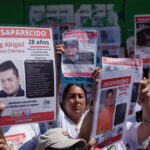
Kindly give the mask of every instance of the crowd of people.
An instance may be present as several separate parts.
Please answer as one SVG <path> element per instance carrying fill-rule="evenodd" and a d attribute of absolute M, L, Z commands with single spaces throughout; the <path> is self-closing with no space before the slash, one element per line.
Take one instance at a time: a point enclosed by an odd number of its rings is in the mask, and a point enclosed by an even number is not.
<path fill-rule="evenodd" d="M 11 145 L 13 145 L 13 149 L 24 150 L 38 150 L 76 149 L 83 149 L 81 150 L 91 149 L 94 145 L 96 141 L 90 137 L 92 122 L 94 107 L 94 103 L 97 91 L 97 86 L 100 78 L 101 68 L 97 67 L 94 71 L 92 76 L 95 83 L 94 87 L 93 87 L 91 99 L 87 103 L 86 96 L 86 92 L 83 85 L 79 84 L 68 84 L 64 90 L 62 98 L 62 104 L 60 105 L 59 99 L 60 81 L 60 77 L 58 73 L 57 78 L 57 116 L 56 120 L 53 124 L 45 123 L 48 129 L 45 133 L 41 135 L 39 125 L 38 123 L 25 124 L 3 127 L 3 131 L 5 139 L 0 139 L 0 150 L 7 150 L 11 149 Z M 140 83 L 140 89 L 139 98 L 138 102 L 142 109 L 142 122 L 132 122 L 130 121 L 126 122 L 126 127 L 123 136 L 123 143 L 127 150 L 135 150 L 143 147 L 145 141 L 149 138 L 150 134 L 150 88 L 148 80 L 142 80 Z M 108 91 L 106 95 L 107 102 L 106 106 L 102 112 L 104 113 L 109 112 L 107 115 L 112 114 L 114 110 L 112 102 L 113 91 Z M 57 71 L 60 72 L 61 63 L 60 58 L 65 52 L 63 43 L 55 46 L 56 51 Z M 109 127 L 100 127 L 97 124 L 97 132 L 103 132 L 111 128 L 111 119 L 107 123 Z M 2 112 L 6 107 L 4 104 L 0 104 L 0 111 Z M 100 114 L 98 118 L 99 121 L 104 122 Z M 12 68 L 9 68 L 12 74 L 16 74 L 15 73 Z M 12 143 L 7 139 L 12 138 Z M 95 150 L 100 149 L 95 147 Z M 19 135 L 22 138 L 18 138 Z M 79 139 L 83 137 L 85 139 Z M 8 96 L 13 96 L 12 94 Z"/>

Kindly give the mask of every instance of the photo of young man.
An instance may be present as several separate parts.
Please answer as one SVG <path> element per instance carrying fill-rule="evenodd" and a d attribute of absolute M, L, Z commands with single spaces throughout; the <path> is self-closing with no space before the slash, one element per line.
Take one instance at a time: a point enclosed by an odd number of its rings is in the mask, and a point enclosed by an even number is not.
<path fill-rule="evenodd" d="M 79 47 L 78 49 L 79 45 L 78 47 L 78 41 L 76 40 L 68 40 L 70 41 L 65 41 L 64 44 L 64 48 L 65 52 L 64 50 L 63 60 L 63 64 L 75 64 L 79 63 Z"/>
<path fill-rule="evenodd" d="M 0 81 L 2 89 L 0 92 L 0 97 L 11 97 L 24 96 L 24 91 L 25 90 L 21 89 L 20 82 L 20 78 L 17 67 L 15 65 L 12 61 L 6 61 L 0 64 Z"/>
<path fill-rule="evenodd" d="M 105 97 L 106 97 L 105 101 L 106 103 L 104 107 L 100 112 L 98 116 L 97 127 L 96 134 L 99 134 L 104 132 L 108 130 L 111 130 L 112 128 L 113 117 L 115 108 L 113 100 L 114 96 L 114 92 L 113 89 L 108 89 L 106 92 Z"/>

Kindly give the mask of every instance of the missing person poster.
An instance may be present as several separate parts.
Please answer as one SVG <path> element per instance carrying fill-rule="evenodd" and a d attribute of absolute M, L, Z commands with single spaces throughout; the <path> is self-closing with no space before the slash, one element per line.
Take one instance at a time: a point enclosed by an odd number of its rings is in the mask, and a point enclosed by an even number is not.
<path fill-rule="evenodd" d="M 139 59 L 120 58 L 111 58 L 103 57 L 102 60 L 103 58 L 103 63 L 102 67 L 104 71 L 112 73 L 111 72 L 115 70 L 122 71 L 120 70 L 124 71 L 122 70 L 130 71 L 132 70 L 134 74 L 133 79 L 133 86 L 131 95 L 130 104 L 129 113 L 130 117 L 132 116 L 134 109 L 138 99 L 138 93 L 140 88 L 139 83 L 142 78 L 143 66 L 143 60 Z"/>
<path fill-rule="evenodd" d="M 150 68 L 150 49 L 149 51 L 150 45 L 150 15 L 136 15 L 135 18 L 135 58 L 139 59 L 143 59 L 143 67 L 146 68 Z"/>
<path fill-rule="evenodd" d="M 1 112 L 0 125 L 1 126 L 33 122 L 48 121 L 54 121 L 56 117 L 56 77 L 53 41 L 52 36 L 52 30 L 49 28 L 20 27 L 7 27 L 1 26 L 0 29 L 0 83 L 0 97 L 2 100 L 2 104 L 6 104 L 6 109 Z"/>
<path fill-rule="evenodd" d="M 64 76 L 69 77 L 91 77 L 92 73 L 96 66 L 96 61 L 97 47 L 97 43 L 98 35 L 96 30 L 81 29 L 77 29 L 75 30 L 70 30 L 66 31 L 63 35 L 64 50 L 64 54 L 62 58 L 62 72 Z"/>
<path fill-rule="evenodd" d="M 99 36 L 98 43 L 98 57 L 99 63 L 98 61 L 98 66 L 102 67 L 102 57 L 107 57 L 118 58 L 119 54 L 119 50 L 121 42 L 121 38 L 120 29 L 119 27 L 104 27 L 100 28 L 97 28 Z"/>
<path fill-rule="evenodd" d="M 95 105 L 93 123 L 92 134 L 91 136 L 97 140 L 96 147 L 101 148 L 102 148 L 115 142 L 121 140 L 125 125 L 126 120 L 128 115 L 130 101 L 129 100 L 131 95 L 132 87 L 132 75 L 133 77 L 132 71 L 117 71 L 107 72 L 103 71 L 101 74 L 100 81 L 98 88 L 98 92 Z"/>

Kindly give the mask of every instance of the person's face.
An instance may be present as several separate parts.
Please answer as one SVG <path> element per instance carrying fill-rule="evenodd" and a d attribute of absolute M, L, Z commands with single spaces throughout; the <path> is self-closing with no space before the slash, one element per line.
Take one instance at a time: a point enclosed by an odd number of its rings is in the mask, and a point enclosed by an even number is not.
<path fill-rule="evenodd" d="M 107 106 L 112 106 L 113 104 L 113 94 L 112 93 L 108 93 L 106 100 Z"/>
<path fill-rule="evenodd" d="M 74 85 L 69 89 L 69 90 L 65 97 L 64 101 L 63 99 L 63 104 L 65 111 L 70 118 L 76 117 L 78 117 L 76 116 L 81 117 L 85 109 L 86 98 L 85 95 L 84 90 L 78 86 Z"/>
<path fill-rule="evenodd" d="M 11 69 L 7 70 L 3 72 L 0 72 L 0 79 L 2 88 L 4 91 L 5 92 L 10 96 L 16 96 L 17 92 L 18 92 L 19 86 L 20 78 L 15 75 L 13 70 Z"/>
<path fill-rule="evenodd" d="M 65 49 L 65 53 L 68 57 L 69 55 L 69 58 L 71 58 L 75 56 L 78 52 L 78 50 L 75 46 L 71 44 L 67 44 L 66 48 Z"/>

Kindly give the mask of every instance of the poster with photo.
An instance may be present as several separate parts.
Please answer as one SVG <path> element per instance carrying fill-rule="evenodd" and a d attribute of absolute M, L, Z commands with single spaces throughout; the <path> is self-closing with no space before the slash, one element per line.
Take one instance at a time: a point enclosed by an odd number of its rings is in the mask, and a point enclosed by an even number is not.
<path fill-rule="evenodd" d="M 59 25 L 59 35 L 60 35 L 59 39 L 60 39 L 59 43 L 63 43 L 62 39 L 62 35 L 66 32 L 65 31 L 74 29 L 76 26 L 77 25 L 73 22 L 68 22 L 64 23 L 66 22 L 61 22 Z"/>
<path fill-rule="evenodd" d="M 47 5 L 45 8 L 45 22 L 48 23 L 57 23 L 59 18 L 59 10 L 57 6 L 58 5 Z"/>
<path fill-rule="evenodd" d="M 104 45 L 108 44 L 112 44 L 119 43 L 117 44 L 121 43 L 120 32 L 120 27 L 110 27 L 112 26 L 108 27 L 99 28 L 99 40 L 100 44 L 104 44 Z"/>
<path fill-rule="evenodd" d="M 105 4 L 94 4 L 92 10 L 92 26 L 104 26 L 105 22 L 104 21 L 106 17 L 106 11 Z"/>
<path fill-rule="evenodd" d="M 4 126 L 9 125 L 25 123 L 45 121 L 54 121 L 56 118 L 56 76 L 54 51 L 52 34 L 52 30 L 49 28 L 22 27 L 8 27 L 0 26 L 0 40 L 1 38 L 0 47 L 0 96 L 2 99 L 2 103 L 6 105 L 6 109 L 1 113 L 0 126 Z"/>
<path fill-rule="evenodd" d="M 118 58 L 119 54 L 119 50 L 121 42 L 121 38 L 120 27 L 101 27 L 103 28 L 99 27 L 101 28 L 97 28 L 99 38 L 98 41 L 98 55 L 97 55 L 99 62 L 98 61 L 98 66 L 102 67 L 102 57 L 107 57 Z"/>
<path fill-rule="evenodd" d="M 57 6 L 59 7 L 59 21 L 60 19 L 59 28 L 59 37 L 60 35 L 59 39 L 60 39 L 59 43 L 62 43 L 62 35 L 65 31 L 69 30 L 74 29 L 76 24 L 75 25 L 74 16 L 74 6 L 72 5 L 68 5 L 68 4 L 66 5 L 61 5 Z"/>
<path fill-rule="evenodd" d="M 119 26 L 118 23 L 118 16 L 116 11 L 115 13 L 115 5 L 113 4 L 107 4 L 106 6 L 106 10 L 107 22 L 107 26 Z"/>
<path fill-rule="evenodd" d="M 32 25 L 40 25 L 42 22 L 44 17 L 45 11 L 45 6 L 44 5 L 40 5 L 38 6 L 30 6 L 29 11 L 29 23 Z"/>
<path fill-rule="evenodd" d="M 67 5 L 69 4 L 65 5 L 59 5 L 59 14 L 60 22 L 63 23 L 70 22 L 74 22 L 74 6 L 72 5 Z"/>
<path fill-rule="evenodd" d="M 149 51 L 150 45 L 150 15 L 136 15 L 135 18 L 135 58 L 139 59 L 143 59 L 143 67 L 146 68 L 150 68 L 150 49 Z"/>
<path fill-rule="evenodd" d="M 98 35 L 96 30 L 78 29 L 74 30 L 70 30 L 66 31 L 63 35 L 64 50 L 64 54 L 62 58 L 62 72 L 64 76 L 69 77 L 91 77 L 92 74 L 94 69 L 96 68 L 96 61 L 97 47 L 97 43 Z"/>
<path fill-rule="evenodd" d="M 77 11 L 75 13 L 75 19 L 76 27 L 85 27 L 85 25 L 89 22 L 87 21 L 91 20 L 91 5 L 89 4 L 83 4 L 81 5 L 80 6 L 78 10 L 77 8 Z"/>
<path fill-rule="evenodd" d="M 122 71 L 127 70 L 125 71 L 130 71 L 132 70 L 134 74 L 133 79 L 133 87 L 130 101 L 129 116 L 132 117 L 133 112 L 138 99 L 139 85 L 140 80 L 142 79 L 143 65 L 143 61 L 139 59 L 120 58 L 111 58 L 103 57 L 103 64 L 102 66 L 103 70 L 107 72 L 111 72 L 115 70 L 121 71 L 122 69 Z"/>
<path fill-rule="evenodd" d="M 107 45 L 106 43 L 106 45 L 102 45 L 100 46 L 99 44 L 98 49 L 98 55 L 97 55 L 99 62 L 98 61 L 98 66 L 102 67 L 102 57 L 103 57 L 118 58 L 119 54 L 119 52 L 120 44 Z"/>
<path fill-rule="evenodd" d="M 64 31 L 74 29 L 76 25 L 75 23 L 74 14 L 74 6 L 70 4 L 65 4 L 67 5 L 34 5 L 30 6 L 29 15 L 29 23 L 33 25 L 40 25 L 45 27 L 49 27 L 52 28 L 52 33 L 54 38 L 54 42 L 55 44 L 59 44 L 62 43 L 62 34 Z"/>
<path fill-rule="evenodd" d="M 94 112 L 93 123 L 92 133 L 91 137 L 95 138 L 97 143 L 96 142 L 96 147 L 100 148 L 100 149 L 113 143 L 117 141 L 121 140 L 125 125 L 126 120 L 128 115 L 130 101 L 129 100 L 131 96 L 132 82 L 132 78 L 133 74 L 132 71 L 116 71 L 108 72 L 103 71 L 101 74 L 100 81 L 98 87 L 98 93 L 96 99 Z"/>

